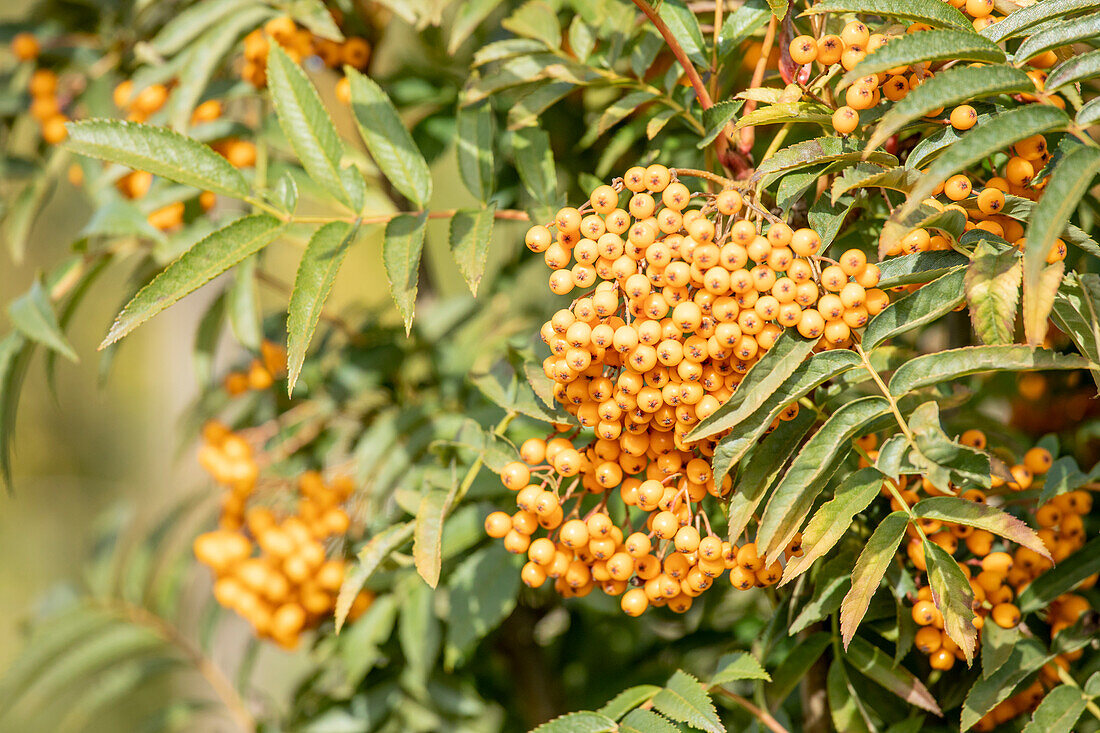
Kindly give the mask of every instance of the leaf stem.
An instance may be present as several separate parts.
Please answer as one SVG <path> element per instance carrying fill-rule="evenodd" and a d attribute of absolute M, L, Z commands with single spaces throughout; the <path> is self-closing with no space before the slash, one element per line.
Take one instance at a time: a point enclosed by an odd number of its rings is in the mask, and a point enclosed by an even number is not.
<path fill-rule="evenodd" d="M 481 469 L 484 463 L 484 456 L 480 455 L 475 460 L 468 470 L 459 487 L 451 504 L 451 507 L 457 506 L 468 492 Z M 516 418 L 517 413 L 510 411 L 498 422 L 493 431 L 493 435 L 499 437 L 503 435 L 509 425 Z"/>
<path fill-rule="evenodd" d="M 714 103 L 699 74 L 682 47 L 664 21 L 646 0 L 633 0 L 634 4 L 642 11 L 658 31 L 677 60 L 684 69 L 697 97 L 701 106 L 704 110 L 712 107 Z"/>
<path fill-rule="evenodd" d="M 776 733 L 789 733 L 769 712 L 747 700 L 747 699 L 728 690 L 720 686 L 715 686 L 711 690 L 722 695 L 736 704 L 742 707 L 756 718 L 768 729 Z"/>

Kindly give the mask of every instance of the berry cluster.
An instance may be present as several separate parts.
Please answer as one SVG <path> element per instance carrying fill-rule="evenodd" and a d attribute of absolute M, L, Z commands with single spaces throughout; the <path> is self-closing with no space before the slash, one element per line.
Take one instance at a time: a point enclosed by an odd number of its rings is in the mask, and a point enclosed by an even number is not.
<path fill-rule="evenodd" d="M 224 388 L 231 397 L 240 395 L 250 390 L 259 391 L 269 389 L 277 378 L 285 374 L 286 368 L 286 351 L 280 346 L 269 340 L 264 339 L 261 344 L 261 358 L 253 359 L 246 371 L 232 371 L 227 374 L 223 381 Z"/>
<path fill-rule="evenodd" d="M 66 124 L 70 119 L 62 110 L 62 102 L 58 94 L 58 76 L 50 69 L 36 69 L 29 79 L 28 90 L 32 98 L 30 109 L 31 115 L 39 124 L 43 141 L 49 144 L 60 144 L 67 136 Z"/>
<path fill-rule="evenodd" d="M 271 639 L 288 650 L 296 647 L 303 632 L 319 625 L 331 613 L 345 574 L 345 564 L 342 558 L 326 559 L 325 540 L 347 534 L 350 519 L 342 507 L 354 488 L 349 478 L 339 476 L 326 486 L 319 473 L 309 470 L 300 476 L 296 486 L 300 496 L 295 513 L 281 516 L 267 506 L 246 506 L 256 487 L 258 468 L 248 442 L 218 422 L 210 422 L 203 428 L 203 443 L 199 451 L 199 463 L 228 490 L 224 499 L 218 529 L 198 536 L 193 544 L 196 558 L 215 573 L 214 596 L 222 606 L 232 609 L 250 623 L 258 636 Z M 355 598 L 348 619 L 354 619 L 369 607 L 374 597 L 365 590 Z"/>
<path fill-rule="evenodd" d="M 266 86 L 266 61 L 271 42 L 277 43 L 297 64 L 309 56 L 315 56 L 330 68 L 338 68 L 344 64 L 360 70 L 367 66 L 371 53 L 371 47 L 368 41 L 359 37 L 348 38 L 342 43 L 316 36 L 307 29 L 298 27 L 290 16 L 280 16 L 267 22 L 262 29 L 253 30 L 244 38 L 244 61 L 240 76 L 258 89 Z M 338 11 L 330 10 L 334 15 L 334 20 L 339 23 Z"/>

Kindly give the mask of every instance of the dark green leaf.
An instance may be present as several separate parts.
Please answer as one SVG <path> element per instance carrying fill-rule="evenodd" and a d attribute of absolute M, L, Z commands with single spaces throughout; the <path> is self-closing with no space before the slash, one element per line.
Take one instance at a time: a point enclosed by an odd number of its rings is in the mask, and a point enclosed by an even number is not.
<path fill-rule="evenodd" d="M 892 303 L 870 321 L 863 335 L 863 349 L 868 350 L 873 349 L 888 339 L 920 327 L 939 318 L 952 310 L 964 300 L 965 268 L 960 267 L 954 269 L 910 294 Z"/>
<path fill-rule="evenodd" d="M 771 9 L 765 0 L 747 0 L 726 16 L 718 35 L 718 56 L 723 59 L 746 39 L 766 24 L 771 16 Z"/>
<path fill-rule="evenodd" d="M 1007 660 L 989 678 L 980 678 L 973 684 L 964 702 L 961 714 L 960 732 L 967 731 L 998 704 L 1010 696 L 1018 686 L 1049 659 L 1041 645 L 1033 639 L 1023 638 L 1016 644 Z"/>
<path fill-rule="evenodd" d="M 672 35 L 679 43 L 692 62 L 698 67 L 706 68 L 709 62 L 706 53 L 706 45 L 697 19 L 694 11 L 690 10 L 684 0 L 663 0 L 658 10 L 660 17 L 664 20 Z"/>
<path fill-rule="evenodd" d="M 803 639 L 793 648 L 775 671 L 772 684 L 765 687 L 766 697 L 771 708 L 779 707 L 783 702 L 806 677 L 810 669 L 832 643 L 832 635 L 825 632 L 819 632 L 810 635 Z"/>
<path fill-rule="evenodd" d="M 1021 520 L 998 508 L 957 497 L 943 496 L 923 499 L 912 506 L 914 516 L 961 524 L 985 530 L 1005 538 L 1014 543 L 1021 545 L 1049 558 L 1049 552 L 1034 530 Z"/>
<path fill-rule="evenodd" d="M 703 111 L 703 124 L 707 132 L 697 144 L 698 148 L 705 149 L 723 132 L 728 124 L 744 105 L 744 100 L 727 99 L 717 102 L 711 107 Z"/>
<path fill-rule="evenodd" d="M 878 287 L 885 289 L 908 284 L 929 282 L 968 262 L 966 256 L 953 250 L 943 250 L 916 253 L 887 259 L 879 264 L 880 276 Z"/>
<path fill-rule="evenodd" d="M 1044 84 L 1044 90 L 1048 92 L 1055 91 L 1065 86 L 1082 82 L 1100 75 L 1100 49 L 1086 53 L 1073 56 L 1060 64 L 1051 71 Z"/>
<path fill-rule="evenodd" d="M 449 615 L 445 657 L 445 667 L 450 670 L 462 658 L 473 643 L 483 637 L 500 623 L 515 607 L 519 583 L 519 572 L 513 556 L 497 543 L 490 547 L 479 550 L 465 560 L 451 574 L 449 583 L 451 603 Z"/>
<path fill-rule="evenodd" d="M 831 663 L 827 676 L 826 692 L 832 720 L 836 730 L 848 733 L 869 733 L 871 729 L 868 723 L 868 717 L 858 696 L 852 688 L 841 659 L 836 659 Z"/>
<path fill-rule="evenodd" d="M 861 160 L 886 166 L 897 166 L 897 159 L 893 156 L 885 153 L 874 151 L 869 147 L 864 151 L 861 141 L 833 136 L 826 136 L 794 144 L 779 151 L 758 166 L 751 179 L 754 183 L 761 180 L 772 181 L 776 174 L 787 172 L 811 165 L 840 161 L 857 162 Z"/>
<path fill-rule="evenodd" d="M 983 35 L 996 42 L 1022 35 L 1028 30 L 1042 23 L 1052 20 L 1059 20 L 1094 10 L 1100 7 L 1098 0 L 1044 0 L 1042 2 L 1020 7 L 996 23 L 991 24 L 981 31 Z"/>
<path fill-rule="evenodd" d="M 653 708 L 674 720 L 686 723 L 691 727 L 711 733 L 724 733 L 725 729 L 722 725 L 711 700 L 698 680 L 682 670 L 677 670 L 669 679 L 665 687 L 652 698 Z"/>
<path fill-rule="evenodd" d="M 886 71 L 893 68 L 940 61 L 952 60 L 997 63 L 1005 61 L 1005 53 L 994 43 L 968 29 L 964 31 L 956 30 L 933 30 L 891 38 L 887 44 L 870 53 L 851 70 L 843 76 L 837 87 L 842 89 L 862 77 Z"/>
<path fill-rule="evenodd" d="M 866 677 L 911 704 L 938 715 L 942 715 L 939 705 L 924 685 L 904 667 L 894 665 L 891 659 L 877 647 L 860 637 L 855 637 L 850 643 L 846 660 Z"/>
<path fill-rule="evenodd" d="M 1075 43 L 1094 39 L 1100 35 L 1100 14 L 1094 13 L 1050 24 L 1038 29 L 1021 43 L 1013 58 L 1015 63 L 1022 63 L 1042 53 Z"/>
<path fill-rule="evenodd" d="M 1049 691 L 1032 715 L 1030 722 L 1024 728 L 1023 733 L 1071 733 L 1085 709 L 1087 701 L 1079 688 L 1063 684 Z"/>
<path fill-rule="evenodd" d="M 932 0 L 825 0 L 808 8 L 802 15 L 826 13 L 853 13 L 875 15 L 903 20 L 924 22 L 935 27 L 952 27 L 964 30 L 972 30 L 972 26 L 967 18 L 952 6 Z"/>
<path fill-rule="evenodd" d="M 1018 628 L 1006 629 L 993 622 L 988 628 L 983 627 L 981 635 L 981 652 L 982 678 L 989 678 L 1005 663 L 1011 654 L 1012 650 L 1022 637 L 1021 633 Z"/>
<path fill-rule="evenodd" d="M 1090 576 L 1100 571 L 1100 537 L 1091 539 L 1086 545 L 1066 559 L 1060 562 L 1052 569 L 1045 572 L 1029 584 L 1017 599 L 1017 604 L 1022 614 L 1029 614 L 1045 607 L 1053 600 L 1063 593 L 1068 592 Z"/>
<path fill-rule="evenodd" d="M 1089 362 L 1080 356 L 1060 353 L 1044 349 L 1032 349 L 1026 346 L 976 346 L 949 350 L 917 357 L 903 364 L 894 374 L 889 383 L 890 393 L 899 396 L 916 389 L 965 376 L 990 371 L 1026 371 L 1046 369 L 1080 369 L 1089 367 Z"/>

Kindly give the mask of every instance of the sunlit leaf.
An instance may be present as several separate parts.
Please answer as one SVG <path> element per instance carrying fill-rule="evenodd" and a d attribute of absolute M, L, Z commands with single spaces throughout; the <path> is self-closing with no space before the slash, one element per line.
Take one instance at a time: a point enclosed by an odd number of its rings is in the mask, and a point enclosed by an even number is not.
<path fill-rule="evenodd" d="M 414 314 L 414 308 L 418 286 L 419 268 L 426 230 L 427 212 L 415 215 L 405 214 L 396 217 L 387 224 L 382 251 L 383 261 L 393 298 L 404 321 L 406 333 L 410 332 Z"/>
<path fill-rule="evenodd" d="M 872 598 L 879 586 L 888 566 L 893 560 L 908 523 L 908 515 L 902 511 L 896 511 L 880 521 L 861 552 L 852 571 L 852 584 L 842 603 L 840 613 L 840 627 L 845 648 L 849 649 L 855 637 L 856 631 L 866 612 Z"/>

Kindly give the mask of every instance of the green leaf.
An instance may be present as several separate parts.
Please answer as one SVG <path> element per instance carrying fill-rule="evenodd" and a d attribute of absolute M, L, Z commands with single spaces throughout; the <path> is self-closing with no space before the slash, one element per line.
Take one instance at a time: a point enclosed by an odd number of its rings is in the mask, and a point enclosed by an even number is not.
<path fill-rule="evenodd" d="M 562 29 L 554 8 L 540 0 L 529 0 L 501 22 L 502 27 L 515 34 L 540 41 L 546 46 L 552 48 L 558 48 L 561 43 Z"/>
<path fill-rule="evenodd" d="M 1081 471 L 1073 457 L 1069 456 L 1062 456 L 1054 461 L 1051 467 L 1044 476 L 1043 488 L 1038 500 L 1039 505 L 1045 504 L 1056 496 L 1080 488 L 1090 481 L 1090 477 Z"/>
<path fill-rule="evenodd" d="M 383 260 L 392 295 L 405 324 L 406 335 L 411 331 L 418 283 L 419 266 L 424 243 L 427 219 L 427 211 L 416 215 L 404 214 L 397 216 L 387 224 L 383 246 Z"/>
<path fill-rule="evenodd" d="M 11 467 L 12 451 L 12 440 L 21 387 L 33 352 L 33 344 L 29 343 L 17 332 L 11 332 L 0 340 L 0 477 L 10 493 L 12 485 Z"/>
<path fill-rule="evenodd" d="M 619 729 L 614 720 L 595 712 L 583 711 L 564 715 L 554 719 L 535 728 L 531 733 L 614 733 Z"/>
<path fill-rule="evenodd" d="M 484 103 L 477 105 L 460 107 L 456 115 L 456 147 L 460 173 L 463 181 L 472 194 L 483 202 L 487 202 L 495 190 L 495 171 L 493 153 L 493 145 L 495 138 L 495 118 L 490 104 Z"/>
<path fill-rule="evenodd" d="M 942 711 L 929 691 L 916 677 L 903 667 L 894 665 L 891 659 L 882 651 L 861 637 L 854 637 L 847 649 L 848 655 L 846 660 L 866 677 L 911 704 L 941 717 Z"/>
<path fill-rule="evenodd" d="M 898 368 L 890 380 L 889 389 L 893 395 L 900 396 L 912 390 L 969 375 L 993 371 L 1026 371 L 1050 369 L 1081 369 L 1089 367 L 1089 362 L 1080 356 L 1060 353 L 1044 349 L 1032 349 L 1026 346 L 976 346 L 949 350 L 917 357 L 906 362 Z"/>
<path fill-rule="evenodd" d="M 924 177 L 910 193 L 906 203 L 890 217 L 895 221 L 902 220 L 917 209 L 923 200 L 930 196 L 935 188 L 954 174 L 1002 150 L 1015 142 L 1037 134 L 1063 129 L 1071 123 L 1068 117 L 1061 109 L 1047 105 L 1031 105 L 1000 113 L 985 124 L 974 128 L 937 158 L 926 171 Z M 923 83 L 917 90 L 924 89 Z"/>
<path fill-rule="evenodd" d="M 779 707 L 806 677 L 810 669 L 832 643 L 832 635 L 825 632 L 819 632 L 810 635 L 798 642 L 775 671 L 773 684 L 766 686 L 766 698 L 771 708 Z"/>
<path fill-rule="evenodd" d="M 516 558 L 497 543 L 471 555 L 451 573 L 449 586 L 451 603 L 449 612 L 445 659 L 445 668 L 452 669 L 473 643 L 482 638 L 508 616 L 515 607 L 520 579 Z"/>
<path fill-rule="evenodd" d="M 835 178 L 830 190 L 831 200 L 835 204 L 840 197 L 849 192 L 856 189 L 877 188 L 885 188 L 908 193 L 919 180 L 921 174 L 917 171 L 907 167 L 899 167 L 884 169 L 871 165 L 861 165 L 847 169 L 843 174 Z M 882 267 L 887 262 L 883 262 L 878 266 Z"/>
<path fill-rule="evenodd" d="M 976 643 L 977 631 L 973 623 L 975 616 L 972 606 L 974 595 L 968 580 L 955 560 L 945 549 L 926 539 L 923 544 L 929 583 L 934 603 L 943 616 L 945 632 L 962 650 L 969 666 L 972 662 Z"/>
<path fill-rule="evenodd" d="M 1048 319 L 1053 303 L 1053 296 L 1061 280 L 1060 272 L 1056 280 L 1049 278 L 1044 282 L 1043 273 L 1046 268 L 1047 257 L 1055 241 L 1063 231 L 1095 176 L 1100 172 L 1100 151 L 1090 147 L 1080 146 L 1065 156 L 1058 164 L 1049 178 L 1044 194 L 1034 208 L 1028 221 L 1023 265 L 1024 317 L 1025 332 L 1031 345 L 1040 345 L 1046 335 Z"/>
<path fill-rule="evenodd" d="M 515 160 L 520 177 L 526 189 L 537 202 L 543 204 L 551 204 L 557 200 L 557 182 L 554 161 L 549 136 L 546 132 L 536 127 L 526 127 L 514 132 L 512 137 Z"/>
<path fill-rule="evenodd" d="M 983 627 L 981 635 L 981 652 L 982 678 L 989 678 L 1007 661 L 1014 647 L 1023 638 L 1019 628 L 1006 629 L 995 623 L 987 629 Z"/>
<path fill-rule="evenodd" d="M 1050 559 L 1049 552 L 1034 530 L 1021 520 L 996 507 L 967 500 L 959 497 L 942 496 L 923 499 L 916 503 L 912 509 L 915 517 L 937 519 L 941 521 L 956 523 L 989 531 L 1012 542 L 1028 548 Z"/>
<path fill-rule="evenodd" d="M 215 354 L 221 335 L 225 319 L 226 301 L 225 293 L 222 293 L 212 301 L 202 316 L 196 329 L 193 345 L 191 350 L 194 369 L 199 387 L 204 390 L 209 389 L 213 384 L 212 376 Z"/>
<path fill-rule="evenodd" d="M 1013 93 L 1034 92 L 1034 85 L 1023 71 L 1004 65 L 977 66 L 959 66 L 939 72 L 921 84 L 889 109 L 878 123 L 867 145 L 868 151 L 876 148 L 908 124 L 923 117 L 940 108 L 946 108 L 986 97 Z"/>
<path fill-rule="evenodd" d="M 1084 13 L 1100 7 L 1100 0 L 1044 0 L 1028 6 L 1019 7 L 996 23 L 991 24 L 981 31 L 983 35 L 996 42 L 1022 35 L 1039 24 L 1052 20 L 1059 20 Z"/>
<path fill-rule="evenodd" d="M 868 148 L 864 149 L 861 142 L 851 138 L 844 138 L 833 136 L 826 136 L 797 143 L 779 151 L 758 166 L 751 179 L 753 183 L 763 180 L 772 181 L 777 174 L 787 172 L 808 166 L 839 161 L 845 161 L 854 163 L 862 160 L 887 166 L 894 166 L 899 163 L 894 156 Z"/>
<path fill-rule="evenodd" d="M 855 400 L 840 407 L 805 444 L 773 491 L 761 517 L 755 542 L 769 562 L 781 553 L 803 522 L 814 501 L 831 475 L 851 450 L 850 442 L 855 437 L 865 432 L 882 417 L 889 414 L 889 403 L 881 397 L 871 396 Z"/>
<path fill-rule="evenodd" d="M 883 343 L 885 340 L 918 328 L 939 318 L 952 310 L 964 300 L 965 267 L 957 267 L 912 293 L 891 303 L 869 322 L 863 336 L 863 348 L 868 351 Z"/>
<path fill-rule="evenodd" d="M 260 214 L 241 218 L 217 230 L 195 244 L 135 295 L 118 316 L 99 348 L 100 350 L 124 337 L 135 328 L 252 254 L 257 252 L 277 238 L 286 226 L 269 215 Z"/>
<path fill-rule="evenodd" d="M 513 411 L 546 423 L 565 423 L 573 419 L 563 409 L 551 407 L 537 395 L 536 391 L 528 379 L 519 379 L 511 365 L 505 359 L 496 363 L 486 372 L 477 372 L 470 375 L 471 382 L 492 402 L 507 411 Z M 546 379 L 540 368 L 535 376 Z"/>
<path fill-rule="evenodd" d="M 34 224 L 39 213 L 56 187 L 53 176 L 42 174 L 37 176 L 20 190 L 8 207 L 0 207 L 3 217 L 3 233 L 13 260 L 16 264 L 22 264 L 25 256 L 26 246 Z"/>
<path fill-rule="evenodd" d="M 110 120 L 87 120 L 68 123 L 69 135 L 65 143 L 66 148 L 84 155 L 125 165 L 186 185 L 240 199 L 248 195 L 249 187 L 241 173 L 224 158 L 205 145 L 169 129 L 142 124 Z"/>
<path fill-rule="evenodd" d="M 450 27 L 450 34 L 447 46 L 448 54 L 453 56 L 459 48 L 494 9 L 501 4 L 501 0 L 469 0 L 460 4 Z"/>
<path fill-rule="evenodd" d="M 815 355 L 798 365 L 791 375 L 769 398 L 766 404 L 736 426 L 732 432 L 720 440 L 716 448 L 713 463 L 716 476 L 724 476 L 753 447 L 784 408 L 812 391 L 826 381 L 860 365 L 859 357 L 853 352 L 846 350 L 834 350 Z"/>
<path fill-rule="evenodd" d="M 971 688 L 964 702 L 961 713 L 960 733 L 968 730 L 998 704 L 1011 695 L 1017 687 L 1050 659 L 1041 645 L 1033 639 L 1023 638 L 1013 648 L 1009 657 L 990 677 L 978 679 Z"/>
<path fill-rule="evenodd" d="M 965 31 L 947 29 L 925 31 L 891 38 L 887 44 L 870 53 L 840 80 L 838 88 L 843 89 L 859 78 L 898 67 L 903 67 L 917 64 L 951 60 L 997 63 L 1006 61 L 1005 52 L 993 42 L 969 29 Z"/>
<path fill-rule="evenodd" d="M 243 9 L 259 6 L 258 0 L 204 0 L 185 8 L 170 19 L 150 41 L 151 48 L 162 56 L 170 56 L 182 50 L 208 29 L 237 14 Z"/>
<path fill-rule="evenodd" d="M 763 406 L 776 391 L 812 353 L 816 341 L 804 338 L 791 329 L 786 329 L 775 341 L 771 349 L 765 352 L 744 377 L 738 388 L 726 403 L 692 429 L 686 438 L 688 442 L 710 437 L 735 427 Z"/>
<path fill-rule="evenodd" d="M 856 559 L 854 547 L 849 543 L 841 547 L 835 555 L 821 564 L 814 578 L 814 589 L 812 595 L 800 608 L 798 614 L 788 627 L 788 633 L 792 635 L 800 633 L 812 625 L 824 620 L 838 611 L 844 598 L 851 586 L 851 572 Z"/>
<path fill-rule="evenodd" d="M 744 100 L 736 99 L 728 99 L 717 102 L 711 107 L 703 111 L 702 116 L 704 128 L 707 132 L 697 144 L 698 149 L 705 149 L 723 132 L 728 124 L 744 105 Z"/>
<path fill-rule="evenodd" d="M 736 129 L 772 124 L 781 124 L 791 122 L 799 122 L 825 124 L 830 124 L 832 116 L 828 107 L 819 103 L 799 101 L 772 104 L 752 111 L 739 118 L 736 124 Z"/>
<path fill-rule="evenodd" d="M 951 6 L 935 0 L 826 0 L 815 4 L 806 10 L 803 15 L 827 13 L 849 13 L 866 14 L 926 23 L 935 27 L 951 27 L 972 31 L 972 24 L 963 14 Z"/>
<path fill-rule="evenodd" d="M 315 35 L 332 41 L 343 42 L 345 38 L 335 21 L 331 12 L 321 0 L 292 0 L 286 6 L 286 11 L 288 15 Z"/>
<path fill-rule="evenodd" d="M 1089 101 L 1080 108 L 1075 119 L 1075 124 L 1081 128 L 1087 128 L 1097 123 L 1100 119 L 1100 98 L 1096 98 Z"/>
<path fill-rule="evenodd" d="M 918 406 L 910 415 L 908 423 L 913 439 L 913 451 L 908 458 L 941 492 L 951 492 L 951 483 L 961 484 L 966 483 L 989 487 L 991 467 L 989 455 L 951 440 L 941 428 L 938 402 L 928 401 Z"/>
<path fill-rule="evenodd" d="M 258 259 L 254 256 L 245 259 L 235 268 L 233 285 L 226 291 L 226 305 L 233 334 L 241 345 L 254 352 L 259 352 L 262 336 L 262 330 L 255 275 Z"/>
<path fill-rule="evenodd" d="M 689 58 L 695 66 L 706 68 L 709 62 L 706 56 L 706 44 L 695 14 L 683 0 L 663 0 L 658 10 L 658 14 L 668 27 L 672 35 L 679 43 Z"/>
<path fill-rule="evenodd" d="M 1029 723 L 1023 728 L 1023 733 L 1071 733 L 1086 706 L 1087 701 L 1079 688 L 1063 684 L 1049 691 L 1035 710 Z"/>
<path fill-rule="evenodd" d="M 626 94 L 605 108 L 599 118 L 597 126 L 597 134 L 602 135 L 625 118 L 637 111 L 640 106 L 652 100 L 658 95 L 654 92 L 647 90 L 637 90 Z"/>
<path fill-rule="evenodd" d="M 1057 66 L 1051 71 L 1044 84 L 1044 91 L 1050 92 L 1055 91 L 1065 86 L 1082 82 L 1100 75 L 1100 49 L 1073 56 Z"/>
<path fill-rule="evenodd" d="M 1045 572 L 1029 584 L 1017 599 L 1017 604 L 1022 614 L 1029 614 L 1045 607 L 1058 596 L 1074 588 L 1088 577 L 1100 571 L 1100 537 L 1096 537 L 1068 558 L 1060 562 L 1052 569 Z"/>
<path fill-rule="evenodd" d="M 412 521 L 393 525 L 373 536 L 370 540 L 357 554 L 357 562 L 346 574 L 335 603 L 335 629 L 338 634 L 343 626 L 354 600 L 369 579 L 385 559 L 396 549 L 413 537 L 415 526 Z"/>
<path fill-rule="evenodd" d="M 351 106 L 360 134 L 371 156 L 387 180 L 418 209 L 427 207 L 432 191 L 432 181 L 430 172 L 427 164 L 386 93 L 370 78 L 348 66 L 345 73 L 350 82 Z"/>
<path fill-rule="evenodd" d="M 632 711 L 623 718 L 618 729 L 619 733 L 679 733 L 679 729 L 663 717 L 650 710 L 638 709 Z"/>
<path fill-rule="evenodd" d="M 49 296 L 40 280 L 36 279 L 27 293 L 12 301 L 8 307 L 8 314 L 13 326 L 27 338 L 59 353 L 75 363 L 79 361 L 77 354 L 61 330 Z"/>
<path fill-rule="evenodd" d="M 1052 317 L 1061 331 L 1066 334 L 1077 347 L 1082 355 L 1089 359 L 1093 364 L 1100 364 L 1100 326 L 1094 315 L 1096 308 L 1091 296 L 1078 275 L 1072 274 L 1064 278 L 1053 304 Z M 1097 385 L 1100 390 L 1100 368 L 1093 366 L 1090 370 Z"/>
<path fill-rule="evenodd" d="M 794 420 L 783 422 L 760 442 L 753 452 L 754 459 L 745 464 L 739 474 L 729 501 L 728 510 L 728 534 L 731 544 L 736 542 L 749 523 L 772 483 L 805 435 L 817 419 L 810 410 L 803 410 Z M 725 476 L 729 471 L 728 465 L 720 476 Z M 716 481 L 720 479 L 716 472 Z"/>
<path fill-rule="evenodd" d="M 840 613 L 840 627 L 845 648 L 850 649 L 857 629 L 865 614 L 872 598 L 877 590 L 889 565 L 893 560 L 908 523 L 908 515 L 902 511 L 896 511 L 884 518 L 877 526 L 861 552 L 852 571 L 852 584 L 842 603 Z"/>
<path fill-rule="evenodd" d="M 318 185 L 347 206 L 358 209 L 352 193 L 345 185 L 340 168 L 343 146 L 332 121 L 315 88 L 300 67 L 291 60 L 278 44 L 271 44 L 267 65 L 268 77 L 271 95 L 282 130 L 307 173 Z"/>
<path fill-rule="evenodd" d="M 450 249 L 458 267 L 472 294 L 476 297 L 479 285 L 484 273 L 494 225 L 496 206 L 495 202 L 485 208 L 458 210 L 451 220 L 450 231 Z"/>
<path fill-rule="evenodd" d="M 944 250 L 940 251 L 931 251 L 893 257 L 879 263 L 880 277 L 878 287 L 885 289 L 908 284 L 928 282 L 946 274 L 960 265 L 968 263 L 966 256 L 953 250 Z"/>
<path fill-rule="evenodd" d="M 303 364 L 310 343 L 339 270 L 358 229 L 357 225 L 337 221 L 328 223 L 315 231 L 302 255 L 289 301 L 287 313 L 288 394 L 292 394 Z"/>
<path fill-rule="evenodd" d="M 653 708 L 676 721 L 683 722 L 694 728 L 712 733 L 724 733 L 725 729 L 722 725 L 710 698 L 696 678 L 681 670 L 677 670 L 669 679 L 665 687 L 652 698 Z"/>
<path fill-rule="evenodd" d="M 1018 261 L 1016 251 L 1012 249 L 998 253 L 992 247 L 979 244 L 965 277 L 966 298 L 973 327 L 980 340 L 987 345 L 1013 343 L 1015 319 L 1023 274 L 1022 264 Z"/>
<path fill-rule="evenodd" d="M 632 709 L 650 700 L 661 688 L 655 685 L 638 685 L 626 689 L 616 695 L 596 712 L 598 712 L 616 721 Z"/>
<path fill-rule="evenodd" d="M 841 659 L 835 659 L 830 665 L 826 680 L 826 692 L 831 716 L 835 729 L 847 733 L 870 733 L 867 714 L 858 696 L 852 687 Z"/>
<path fill-rule="evenodd" d="M 719 659 L 718 670 L 706 686 L 712 687 L 740 680 L 758 680 L 771 681 L 771 678 L 755 657 L 748 653 L 741 652 L 724 655 Z"/>
<path fill-rule="evenodd" d="M 785 584 L 810 568 L 815 561 L 833 548 L 848 531 L 855 515 L 867 508 L 882 488 L 884 477 L 876 468 L 863 468 L 846 477 L 835 490 L 833 498 L 821 506 L 808 523 L 802 533 L 802 545 L 805 553 L 800 557 L 792 557 L 787 563 L 781 584 Z"/>
<path fill-rule="evenodd" d="M 880 259 L 884 259 L 896 243 L 909 233 L 919 228 L 937 230 L 952 240 L 958 240 L 963 233 L 967 217 L 963 212 L 954 208 L 938 211 L 923 204 L 901 217 L 887 219 L 883 224 L 879 238 L 879 246 L 878 251 Z"/>
<path fill-rule="evenodd" d="M 732 12 L 726 15 L 718 36 L 718 58 L 723 59 L 750 36 L 766 24 L 772 15 L 771 9 L 765 0 L 747 0 Z"/>
<path fill-rule="evenodd" d="M 777 19 L 781 20 L 785 18 L 789 12 L 790 0 L 768 0 L 772 13 Z"/>
<path fill-rule="evenodd" d="M 1077 18 L 1069 19 L 1043 26 L 1022 42 L 1013 57 L 1014 63 L 1022 63 L 1040 54 L 1071 44 L 1094 39 L 1100 35 L 1100 14 L 1094 13 Z"/>
<path fill-rule="evenodd" d="M 420 576 L 430 587 L 434 588 L 438 585 L 442 561 L 442 544 L 443 524 L 451 502 L 451 495 L 445 490 L 429 490 L 424 494 L 416 514 L 413 550 L 413 555 L 416 568 Z"/>

